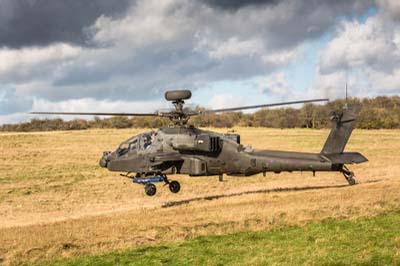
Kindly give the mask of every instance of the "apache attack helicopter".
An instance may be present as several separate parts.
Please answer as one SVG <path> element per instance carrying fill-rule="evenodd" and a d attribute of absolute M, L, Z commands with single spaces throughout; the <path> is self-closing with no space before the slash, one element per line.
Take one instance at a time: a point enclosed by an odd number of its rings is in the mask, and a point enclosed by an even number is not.
<path fill-rule="evenodd" d="M 219 176 L 219 180 L 223 182 L 223 175 L 238 176 L 248 176 L 261 173 L 274 172 L 274 173 L 300 171 L 311 171 L 314 175 L 318 171 L 335 171 L 343 174 L 349 185 L 355 185 L 354 173 L 347 168 L 346 164 L 361 163 L 368 161 L 363 155 L 357 152 L 343 152 L 353 129 L 356 116 L 354 110 L 346 106 L 341 110 L 332 111 L 330 119 L 333 125 L 332 129 L 320 153 L 311 153 L 265 150 L 254 150 L 249 146 L 245 148 L 240 142 L 240 134 L 223 134 L 202 130 L 188 124 L 190 117 L 210 113 L 230 112 L 251 109 L 276 106 L 323 101 L 328 101 L 328 99 L 320 99 L 269 104 L 212 110 L 198 111 L 184 109 L 185 100 L 190 99 L 192 94 L 190 90 L 178 90 L 165 92 L 165 99 L 172 102 L 176 110 L 166 112 L 144 113 L 75 113 L 67 112 L 31 112 L 35 114 L 121 116 L 140 116 L 163 117 L 169 118 L 173 122 L 173 126 L 137 135 L 121 143 L 115 151 L 106 151 L 101 158 L 99 164 L 110 171 L 125 172 L 124 176 L 131 178 L 133 183 L 144 185 L 145 193 L 149 196 L 154 196 L 156 192 L 155 182 L 164 182 L 169 188 L 172 193 L 179 193 L 181 184 L 177 181 L 170 181 L 166 176 L 170 174 L 185 174 L 191 176 Z"/>

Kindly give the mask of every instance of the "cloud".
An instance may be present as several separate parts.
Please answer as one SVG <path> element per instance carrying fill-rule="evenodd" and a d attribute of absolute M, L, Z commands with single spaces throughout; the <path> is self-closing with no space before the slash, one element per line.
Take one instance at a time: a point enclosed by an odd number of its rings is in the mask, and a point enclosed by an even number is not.
<path fill-rule="evenodd" d="M 210 42 L 206 39 L 201 40 L 198 45 L 197 50 L 206 50 L 210 58 L 221 60 L 225 58 L 241 56 L 246 56 L 250 57 L 262 54 L 265 52 L 262 40 L 258 39 L 243 40 L 241 41 L 236 37 L 232 37 L 225 41 L 221 43 L 217 42 Z"/>
<path fill-rule="evenodd" d="M 36 111 L 40 111 L 47 110 L 45 111 L 75 112 L 111 112 L 109 113 L 118 112 L 126 112 L 151 113 L 156 111 L 160 109 L 172 107 L 168 103 L 161 101 L 150 101 L 146 102 L 140 101 L 132 101 L 120 100 L 116 101 L 104 100 L 98 100 L 91 98 L 81 98 L 83 99 L 69 100 L 57 102 L 54 102 L 42 99 L 37 99 L 33 102 L 32 109 Z"/>
<path fill-rule="evenodd" d="M 5 83 L 9 82 L 20 83 L 29 80 L 42 78 L 50 73 L 56 74 L 57 68 L 68 63 L 68 62 L 81 54 L 82 50 L 80 47 L 76 47 L 66 44 L 60 44 L 44 47 L 32 47 L 16 50 L 5 48 L 0 50 L 0 82 Z"/>
<path fill-rule="evenodd" d="M 244 7 L 249 6 L 255 6 L 268 5 L 275 4 L 279 2 L 279 0 L 249 0 L 245 1 L 241 0 L 199 0 L 213 7 L 215 7 L 228 10 L 237 10 Z"/>
<path fill-rule="evenodd" d="M 217 94 L 212 97 L 209 102 L 209 108 L 212 109 L 217 109 L 228 108 L 232 107 L 245 106 L 246 105 L 243 99 L 239 97 L 232 94 L 227 93 L 225 94 Z"/>
<path fill-rule="evenodd" d="M 32 116 L 25 112 L 21 112 L 23 113 L 18 113 L 4 114 L 0 115 L 0 125 L 7 124 L 13 124 L 21 122 L 25 122 L 31 120 L 32 118 Z"/>
<path fill-rule="evenodd" d="M 339 21 L 350 17 L 358 17 L 375 5 L 372 0 L 306 1 L 287 0 L 277 1 L 229 1 L 199 0 L 194 1 L 174 0 L 126 0 L 115 2 L 106 0 L 84 1 L 2 0 L 0 4 L 0 48 L 0 85 L 15 88 L 16 94 L 57 104 L 80 99 L 92 99 L 96 102 L 117 102 L 121 100 L 129 102 L 152 102 L 166 90 L 179 88 L 200 89 L 218 81 L 228 81 L 245 80 L 280 71 L 298 58 L 299 48 L 303 43 L 320 38 L 335 29 Z M 348 60 L 334 62 L 320 67 L 324 71 L 335 71 L 336 66 L 349 64 Z"/>
<path fill-rule="evenodd" d="M 2 107 L 4 102 L 2 99 L 2 95 L 0 95 L 0 124 L 4 124 L 15 123 L 23 121 L 28 121 L 32 119 L 53 118 L 61 118 L 65 120 L 70 120 L 82 118 L 83 119 L 90 119 L 94 117 L 90 116 L 44 115 L 34 115 L 26 113 L 31 110 L 36 111 L 41 111 L 78 112 L 110 112 L 108 113 L 122 112 L 151 113 L 160 110 L 168 110 L 173 106 L 163 101 L 149 101 L 145 102 L 141 101 L 132 101 L 120 100 L 116 101 L 104 100 L 98 100 L 91 98 L 84 98 L 80 99 L 55 102 L 42 99 L 37 99 L 26 101 L 28 99 L 22 99 L 20 102 L 20 108 L 16 108 L 12 110 L 6 107 L 4 109 L 8 112 L 3 112 Z M 15 102 L 9 104 L 15 105 Z"/>
<path fill-rule="evenodd" d="M 271 74 L 260 77 L 257 79 L 254 85 L 255 88 L 262 93 L 267 95 L 269 99 L 274 102 L 290 101 L 299 100 L 304 100 L 323 97 L 327 97 L 327 93 L 321 93 L 321 90 L 316 90 L 312 87 L 304 89 L 300 89 L 293 86 L 289 81 L 287 75 L 283 72 L 277 72 L 272 74 Z M 299 106 L 298 104 L 294 106 Z"/>
<path fill-rule="evenodd" d="M 309 91 L 313 91 L 316 96 L 330 98 L 328 99 L 343 98 L 345 95 L 345 88 L 348 76 L 346 76 L 346 71 L 337 71 L 332 73 L 326 74 L 322 74 L 318 67 L 317 74 L 312 87 Z M 349 82 L 348 87 L 352 89 L 352 93 L 349 95 L 356 96 L 354 89 L 356 82 L 352 81 L 354 82 Z"/>
<path fill-rule="evenodd" d="M 368 78 L 371 85 L 370 88 L 376 88 L 378 89 L 368 92 L 371 94 L 375 96 L 376 95 L 384 94 L 393 95 L 399 95 L 400 93 L 400 68 L 396 67 L 391 73 L 387 73 L 380 71 L 376 71 L 369 69 L 366 70 L 366 75 Z"/>
<path fill-rule="evenodd" d="M 60 0 L 53 0 L 49 1 L 41 0 L 0 0 L 0 47 L 5 46 L 11 48 L 18 48 L 30 46 L 42 46 L 54 43 L 64 42 L 69 43 L 83 45 L 87 44 L 87 37 L 85 31 L 85 27 L 90 27 L 99 16 L 104 15 L 115 17 L 121 16 L 127 8 L 134 1 L 128 0 L 111 1 L 107 0 L 93 0 L 89 1 L 81 0 L 68 1 Z"/>
<path fill-rule="evenodd" d="M 277 2 L 273 4 L 258 6 L 251 5 L 239 8 L 238 13 L 212 8 L 212 5 L 198 1 L 167 0 L 163 1 L 146 0 L 137 2 L 128 9 L 123 17 L 100 16 L 90 28 L 92 44 L 102 49 L 83 49 L 78 58 L 64 65 L 59 65 L 56 72 L 48 72 L 51 91 L 40 95 L 53 100 L 62 100 L 81 97 L 93 97 L 97 99 L 145 99 L 157 94 L 145 92 L 158 92 L 179 87 L 197 89 L 213 81 L 246 79 L 266 73 L 288 64 L 295 58 L 297 46 L 305 40 L 319 36 L 333 26 L 338 15 L 358 13 L 366 9 L 368 1 L 358 1 L 354 2 L 342 1 L 331 3 L 301 2 L 290 0 Z"/>
<path fill-rule="evenodd" d="M 0 115 L 6 115 L 14 113 L 26 111 L 30 110 L 30 108 L 32 108 L 33 101 L 23 96 L 17 94 L 15 89 L 11 88 L 1 88 L 0 93 Z"/>
<path fill-rule="evenodd" d="M 290 98 L 290 94 L 293 94 L 290 92 L 294 91 L 289 84 L 284 73 L 280 72 L 279 73 L 268 75 L 258 80 L 257 85 L 258 88 L 264 93 L 281 97 L 286 97 Z"/>
<path fill-rule="evenodd" d="M 386 14 L 384 15 L 388 14 L 392 18 L 398 20 L 400 19 L 400 2 L 396 0 L 377 0 L 378 3 L 382 9 L 382 11 Z"/>
<path fill-rule="evenodd" d="M 336 32 L 335 36 L 328 44 L 321 54 L 316 87 L 321 90 L 334 92 L 334 87 L 329 88 L 329 86 L 336 86 L 343 87 L 346 82 L 346 75 L 352 80 L 353 96 L 375 96 L 381 94 L 396 94 L 400 93 L 400 25 L 387 16 L 385 10 L 382 10 L 374 16 L 369 17 L 366 21 L 362 22 L 356 20 L 343 22 Z M 340 84 L 337 83 L 340 76 Z"/>
<path fill-rule="evenodd" d="M 338 31 L 336 37 L 329 43 L 322 56 L 321 61 L 321 71 L 328 73 L 337 69 L 343 69 L 356 68 L 362 66 L 367 66 L 374 69 L 379 70 L 391 69 L 400 63 L 400 47 L 394 42 L 395 30 L 390 26 L 385 24 L 386 22 L 379 17 L 371 17 L 364 23 L 356 21 L 344 22 Z"/>

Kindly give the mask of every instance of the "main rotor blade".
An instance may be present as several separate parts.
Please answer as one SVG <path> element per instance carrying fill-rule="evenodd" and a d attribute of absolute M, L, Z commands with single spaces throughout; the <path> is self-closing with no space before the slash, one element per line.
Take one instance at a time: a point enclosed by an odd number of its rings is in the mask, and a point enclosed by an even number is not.
<path fill-rule="evenodd" d="M 246 106 L 230 108 L 217 109 L 211 110 L 207 110 L 199 112 L 199 114 L 206 113 L 212 113 L 225 112 L 229 112 L 243 110 L 254 109 L 268 107 L 280 106 L 285 105 L 289 105 L 305 103 L 318 102 L 329 101 L 329 99 L 310 99 L 312 100 L 307 100 L 295 101 L 285 102 L 268 104 L 256 105 L 250 106 Z"/>
<path fill-rule="evenodd" d="M 161 116 L 164 114 L 160 113 L 99 113 L 81 112 L 30 112 L 30 114 L 41 114 L 60 115 L 82 115 L 101 116 Z"/>

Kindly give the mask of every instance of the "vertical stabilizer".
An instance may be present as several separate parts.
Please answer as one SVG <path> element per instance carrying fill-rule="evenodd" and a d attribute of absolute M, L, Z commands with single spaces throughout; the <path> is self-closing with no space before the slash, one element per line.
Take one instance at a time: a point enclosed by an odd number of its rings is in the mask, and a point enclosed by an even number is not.
<path fill-rule="evenodd" d="M 323 154 L 338 154 L 343 152 L 346 145 L 349 139 L 354 127 L 356 116 L 354 108 L 349 107 L 346 105 L 343 109 L 332 112 L 330 118 L 332 122 L 332 129 L 329 135 L 321 152 Z"/>

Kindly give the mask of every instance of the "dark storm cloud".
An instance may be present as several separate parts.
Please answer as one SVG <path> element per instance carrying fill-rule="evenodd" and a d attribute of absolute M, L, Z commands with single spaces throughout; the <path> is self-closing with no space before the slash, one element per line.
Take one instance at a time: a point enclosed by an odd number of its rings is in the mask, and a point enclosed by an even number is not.
<path fill-rule="evenodd" d="M 304 0 L 302 1 L 279 1 L 280 8 L 276 8 L 280 18 L 276 23 L 272 23 L 258 30 L 263 32 L 271 47 L 291 48 L 296 46 L 305 41 L 318 38 L 334 29 L 336 22 L 340 19 L 348 19 L 357 18 L 361 15 L 365 14 L 368 10 L 375 7 L 374 0 L 352 1 L 344 0 L 326 1 Z"/>
<path fill-rule="evenodd" d="M 138 102 L 159 99 L 164 90 L 181 88 L 194 89 L 204 88 L 217 81 L 245 80 L 266 75 L 273 79 L 270 73 L 282 71 L 292 62 L 305 59 L 302 44 L 315 41 L 325 44 L 325 39 L 337 35 L 336 31 L 346 22 L 365 24 L 365 16 L 377 17 L 381 11 L 374 0 L 337 0 L 333 1 L 313 0 L 251 0 L 247 1 L 231 0 L 168 0 L 69 0 L 0 0 L 0 116 L 28 110 L 32 105 L 32 101 L 49 104 L 85 98 L 82 102 L 77 102 L 77 110 L 81 109 L 81 104 L 106 100 L 111 102 L 118 100 Z M 336 59 L 342 54 L 332 52 L 327 66 L 319 64 L 318 69 L 326 70 L 329 65 L 333 67 L 332 74 L 350 65 L 345 61 Z M 381 53 L 377 53 L 386 67 L 393 68 L 399 66 L 387 62 L 398 61 L 398 56 L 385 56 Z M 395 18 L 394 0 L 379 0 L 391 16 Z M 336 83 L 336 76 L 315 83 L 321 87 Z M 385 83 L 398 84 L 397 80 L 377 75 L 376 80 L 385 78 Z M 373 37 L 368 47 L 362 43 L 361 47 L 373 48 L 377 46 Z M 270 94 L 283 95 L 271 87 Z M 351 51 L 351 55 L 359 55 L 359 48 Z M 369 56 L 364 62 L 372 66 Z M 4 45 L 12 49 L 1 49 Z M 398 51 L 389 46 L 388 50 Z M 351 42 L 348 47 L 355 46 Z M 59 109 L 53 105 L 54 111 Z M 355 27 L 355 32 L 361 27 Z"/>
<path fill-rule="evenodd" d="M 128 8 L 133 0 L 120 0 L 116 1 L 104 0 L 75 0 L 71 1 L 61 0 L 0 0 L 0 47 L 4 46 L 12 48 L 17 48 L 29 46 L 43 46 L 57 42 L 66 42 L 81 45 L 85 45 L 87 41 L 87 37 L 85 33 L 85 28 L 91 26 L 100 15 L 115 16 L 123 15 L 124 11 Z"/>
<path fill-rule="evenodd" d="M 161 90 L 181 88 L 196 89 L 215 81 L 247 79 L 272 72 L 288 62 L 281 64 L 264 60 L 264 56 L 276 55 L 282 52 L 290 52 L 305 41 L 320 37 L 336 25 L 339 16 L 357 16 L 364 13 L 372 4 L 374 0 L 350 1 L 345 0 L 331 1 L 298 0 L 275 1 L 215 1 L 209 0 L 160 2 L 147 0 L 137 1 L 135 6 L 125 13 L 121 10 L 128 5 L 128 0 L 121 4 L 111 8 L 115 3 L 109 0 L 83 1 L 73 1 L 47 0 L 51 7 L 46 7 L 57 12 L 33 10 L 27 7 L 43 5 L 43 0 L 28 1 L 0 0 L 1 7 L 7 2 L 9 6 L 7 10 L 15 11 L 12 7 L 19 5 L 31 12 L 42 12 L 53 15 L 38 21 L 41 23 L 56 24 L 43 32 L 39 32 L 28 37 L 21 33 L 18 40 L 19 46 L 35 44 L 54 42 L 73 35 L 70 40 L 80 44 L 85 43 L 85 36 L 81 30 L 87 25 L 93 34 L 89 41 L 102 47 L 102 49 L 81 49 L 73 56 L 60 59 L 57 52 L 51 55 L 51 59 L 32 64 L 21 71 L 17 71 L 33 58 L 41 57 L 33 51 L 24 51 L 28 58 L 15 66 L 12 59 L 5 66 L 10 65 L 9 70 L 0 72 L 0 83 L 10 84 L 27 83 L 21 90 L 30 96 L 56 101 L 83 98 L 118 100 L 145 100 L 158 98 Z M 23 12 L 3 14 L 0 8 L 0 21 L 13 21 L 18 17 L 23 18 Z M 93 25 L 97 17 L 105 12 L 113 13 L 118 19 L 107 17 Z M 103 8 L 101 12 L 96 8 L 81 10 L 78 3 L 85 9 L 92 3 Z M 39 89 L 35 86 L 28 84 L 38 81 L 48 85 Z M 70 34 L 59 36 L 60 32 L 55 29 L 65 27 Z M 45 34 L 48 38 L 38 38 L 37 34 Z M 82 21 L 89 12 L 91 19 Z M 1 29 L 0 34 L 0 47 L 3 34 Z M 67 10 L 59 11 L 56 5 Z M 32 24 L 35 16 L 29 15 Z M 35 24 L 26 27 L 35 29 Z M 242 12 L 232 12 L 236 8 Z M 22 25 L 15 28 L 25 29 Z M 5 27 L 0 22 L 0 29 Z M 101 46 L 103 42 L 110 45 Z"/>
<path fill-rule="evenodd" d="M 275 4 L 281 1 L 279 0 L 199 0 L 200 2 L 204 2 L 210 6 L 229 10 L 236 10 L 246 6 L 253 5 L 262 5 Z"/>
<path fill-rule="evenodd" d="M 107 20 L 98 27 L 91 28 L 96 32 L 100 32 L 102 36 L 116 38 L 111 41 L 117 45 L 112 45 L 103 50 L 84 52 L 76 59 L 58 68 L 57 73 L 48 81 L 50 85 L 48 89 L 34 92 L 37 96 L 54 101 L 87 97 L 98 99 L 148 99 L 155 96 L 148 91 L 178 88 L 196 88 L 198 85 L 220 80 L 235 80 L 246 79 L 274 71 L 277 67 L 272 63 L 262 62 L 263 51 L 251 57 L 252 49 L 241 55 L 241 47 L 234 44 L 223 49 L 217 49 L 229 43 L 230 38 L 236 38 L 238 42 L 259 38 L 262 45 L 269 48 L 264 52 L 268 55 L 283 49 L 290 49 L 312 38 L 317 38 L 330 30 L 338 16 L 363 14 L 371 4 L 372 0 L 351 2 L 342 0 L 333 2 L 303 1 L 288 0 L 284 1 L 247 1 L 246 4 L 253 4 L 241 12 L 230 12 L 227 5 L 223 10 L 216 7 L 210 12 L 197 2 L 185 5 L 184 10 L 172 15 L 170 11 L 176 5 L 166 8 L 156 2 L 142 1 L 125 16 L 108 27 Z M 216 49 L 217 53 L 232 50 L 240 53 L 219 57 L 209 56 Z M 149 9 L 156 13 L 163 23 L 157 25 Z M 238 1 L 231 1 L 231 7 L 241 8 Z M 199 43 L 205 42 L 211 43 L 210 48 L 206 45 L 199 48 Z M 166 31 L 174 38 L 161 38 Z M 191 30 L 184 29 L 182 22 L 187 22 Z M 259 8 L 254 4 L 269 4 Z M 156 8 L 164 8 L 168 11 L 161 11 Z M 41 73 L 51 73 L 50 69 Z M 221 8 L 224 1 L 219 1 Z M 174 25 L 175 19 L 180 23 Z M 146 28 L 145 33 L 140 29 Z M 213 47 L 213 42 L 218 44 Z"/>
<path fill-rule="evenodd" d="M 43 91 L 43 95 L 40 96 L 54 101 L 62 99 L 75 99 L 85 97 L 92 97 L 98 99 L 109 99 L 116 100 L 120 99 L 139 100 L 149 100 L 156 97 L 159 98 L 159 93 L 152 93 L 152 91 L 175 89 L 177 88 L 196 89 L 199 83 L 205 83 L 211 80 L 218 80 L 225 79 L 236 80 L 256 74 L 261 74 L 266 70 L 266 66 L 249 58 L 228 58 L 223 62 L 216 61 L 208 59 L 206 55 L 186 50 L 179 50 L 180 57 L 170 56 L 174 53 L 170 50 L 158 55 L 141 50 L 136 56 L 125 55 L 123 59 L 119 59 L 116 64 L 110 65 L 105 63 L 95 68 L 87 67 L 83 65 L 78 66 L 74 65 L 64 70 L 64 75 L 53 81 L 54 87 L 64 89 L 54 89 L 50 91 Z M 112 80 L 116 72 L 121 79 L 128 77 L 130 81 L 126 84 L 121 85 L 119 84 L 115 85 Z M 75 90 L 68 87 L 75 88 L 79 87 L 79 93 Z M 110 67 L 114 71 L 110 76 Z"/>
<path fill-rule="evenodd" d="M 305 0 L 300 1 L 296 0 L 262 0 L 238 1 L 198 0 L 198 2 L 203 3 L 214 8 L 215 17 L 207 20 L 208 26 L 216 33 L 214 38 L 228 38 L 232 36 L 236 36 L 242 39 L 248 39 L 256 35 L 263 36 L 264 41 L 269 50 L 291 49 L 303 42 L 321 37 L 324 34 L 331 32 L 337 25 L 338 21 L 346 19 L 356 19 L 366 14 L 369 10 L 376 8 L 376 4 L 374 0 L 359 0 L 353 1 L 343 0 L 327 1 Z M 217 23 L 213 23 L 220 18 L 228 17 L 227 14 L 230 14 L 229 18 L 221 23 L 222 19 Z M 230 12 L 232 11 L 242 11 L 240 12 Z"/>

